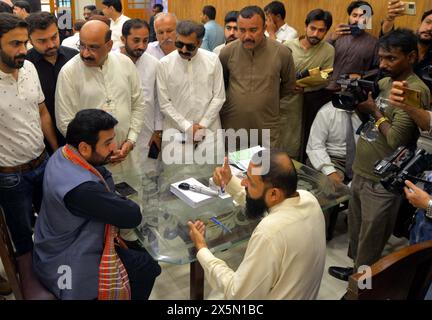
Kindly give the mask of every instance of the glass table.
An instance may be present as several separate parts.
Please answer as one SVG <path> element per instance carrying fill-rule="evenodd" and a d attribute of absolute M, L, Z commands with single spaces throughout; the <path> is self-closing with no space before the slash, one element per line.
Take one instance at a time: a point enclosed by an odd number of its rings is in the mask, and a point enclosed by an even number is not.
<path fill-rule="evenodd" d="M 204 271 L 196 260 L 196 250 L 190 238 L 187 221 L 199 219 L 206 223 L 206 239 L 209 249 L 213 252 L 219 252 L 231 248 L 248 240 L 259 221 L 247 219 L 243 213 L 242 208 L 234 203 L 231 198 L 224 199 L 217 197 L 211 202 L 194 209 L 170 192 L 170 184 L 192 177 L 208 186 L 210 178 L 216 165 L 198 165 L 174 165 L 166 166 L 158 172 L 151 172 L 144 175 L 126 175 L 125 179 L 138 193 L 129 198 L 138 203 L 142 209 L 143 219 L 141 224 L 135 231 L 140 243 L 156 260 L 174 264 L 185 264 L 190 263 L 190 291 L 191 299 L 203 299 L 204 287 Z M 323 210 L 329 209 L 349 199 L 349 189 L 343 185 L 336 188 L 326 176 L 317 171 L 298 162 L 294 162 L 299 176 L 298 189 L 308 190 L 316 196 Z M 215 217 L 229 229 L 229 232 L 215 224 L 210 218 Z"/>

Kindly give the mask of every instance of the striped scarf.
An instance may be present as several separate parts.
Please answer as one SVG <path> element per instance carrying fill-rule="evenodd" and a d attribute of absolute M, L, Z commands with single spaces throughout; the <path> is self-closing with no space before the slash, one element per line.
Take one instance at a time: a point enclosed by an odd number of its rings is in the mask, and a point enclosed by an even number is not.
<path fill-rule="evenodd" d="M 104 247 L 99 268 L 98 300 L 130 300 L 131 296 L 131 292 L 129 280 L 127 272 L 115 249 L 115 240 L 121 247 L 126 247 L 123 241 L 118 236 L 118 228 L 111 225 L 105 224 Z M 96 175 L 104 184 L 107 190 L 110 191 L 110 190 L 106 182 L 100 173 L 80 155 L 76 149 L 69 145 L 65 145 L 62 149 L 62 155 L 73 163 L 80 166 Z"/>

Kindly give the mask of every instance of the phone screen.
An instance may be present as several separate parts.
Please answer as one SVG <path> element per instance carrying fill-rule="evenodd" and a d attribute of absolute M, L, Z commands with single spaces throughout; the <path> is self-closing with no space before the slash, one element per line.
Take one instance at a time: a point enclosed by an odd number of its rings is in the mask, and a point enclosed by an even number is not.
<path fill-rule="evenodd" d="M 125 197 L 135 194 L 139 193 L 127 183 L 126 182 L 122 182 L 120 183 L 115 184 L 115 191 L 121 195 Z"/>

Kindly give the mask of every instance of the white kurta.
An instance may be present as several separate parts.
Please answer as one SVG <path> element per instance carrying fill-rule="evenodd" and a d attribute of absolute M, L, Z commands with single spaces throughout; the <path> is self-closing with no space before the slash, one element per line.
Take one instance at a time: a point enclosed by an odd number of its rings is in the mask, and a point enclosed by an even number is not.
<path fill-rule="evenodd" d="M 204 141 L 199 144 L 194 153 L 194 159 L 213 143 L 217 142 L 214 146 L 216 151 L 223 156 L 223 144 L 221 130 L 221 126 L 219 112 L 225 100 L 225 94 L 222 65 L 217 55 L 199 48 L 197 54 L 190 60 L 183 59 L 176 50 L 161 59 L 157 72 L 157 79 L 158 97 L 161 111 L 164 116 L 163 127 L 163 146 L 167 145 L 167 129 L 175 128 L 183 133 L 195 123 L 199 124 L 208 129 Z M 177 141 L 179 149 L 175 147 L 175 151 L 183 152 L 182 143 Z M 166 163 L 165 158 L 162 159 Z"/>
<path fill-rule="evenodd" d="M 67 126 L 78 111 L 91 108 L 102 109 L 113 115 L 119 122 L 115 128 L 116 134 L 116 141 L 119 147 L 126 140 L 136 141 L 143 127 L 146 104 L 136 68 L 132 61 L 126 55 L 115 53 L 110 53 L 102 68 L 86 66 L 78 55 L 71 59 L 62 69 L 59 74 L 56 90 L 55 109 L 57 125 L 62 134 L 66 135 Z M 116 175 L 120 175 L 133 170 L 140 172 L 138 153 L 135 148 L 121 164 L 108 167 Z"/>
<path fill-rule="evenodd" d="M 112 49 L 115 50 L 123 46 L 123 44 L 121 40 L 123 24 L 130 19 L 129 17 L 122 15 L 116 20 L 110 19 L 111 21 L 110 28 L 112 32 L 112 34 L 111 38 L 113 41 L 113 45 Z"/>
<path fill-rule="evenodd" d="M 137 61 L 135 64 L 140 78 L 143 95 L 147 103 L 148 108 L 146 108 L 144 119 L 144 126 L 138 138 L 136 146 L 140 156 L 140 167 L 145 169 L 143 171 L 156 171 L 157 161 L 148 157 L 149 148 L 148 143 L 152 135 L 155 130 L 162 130 L 162 124 L 163 118 L 161 114 L 156 93 L 156 72 L 159 61 L 151 55 L 144 53 Z"/>
<path fill-rule="evenodd" d="M 325 224 L 323 212 L 317 200 L 310 192 L 303 190 L 298 190 L 299 196 L 287 199 L 269 209 L 268 215 L 263 218 L 252 233 L 243 260 L 236 271 L 232 270 L 224 261 L 217 258 L 206 248 L 200 249 L 197 254 L 197 258 L 205 272 L 206 279 L 216 291 L 214 295 L 221 299 L 256 300 L 271 299 L 275 300 L 290 299 L 316 299 L 320 286 L 325 264 L 326 252 Z M 237 177 L 233 177 L 226 187 L 226 191 L 239 203 L 244 205 L 245 191 Z"/>

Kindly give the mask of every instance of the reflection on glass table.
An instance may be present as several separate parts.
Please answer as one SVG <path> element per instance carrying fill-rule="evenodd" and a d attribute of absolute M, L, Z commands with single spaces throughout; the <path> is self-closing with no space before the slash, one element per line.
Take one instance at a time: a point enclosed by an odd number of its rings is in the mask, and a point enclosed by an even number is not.
<path fill-rule="evenodd" d="M 137 190 L 138 194 L 130 198 L 140 204 L 143 216 L 142 222 L 136 231 L 140 242 L 156 260 L 176 264 L 185 264 L 196 260 L 196 254 L 194 246 L 190 239 L 187 224 L 189 220 L 200 219 L 206 223 L 206 240 L 212 253 L 230 248 L 247 240 L 259 221 L 255 220 L 249 220 L 244 216 L 242 208 L 233 203 L 232 198 L 222 199 L 217 197 L 211 202 L 203 206 L 196 208 L 191 207 L 169 191 L 170 184 L 193 177 L 208 187 L 209 180 L 216 165 L 171 165 L 165 167 L 161 173 L 150 173 L 143 176 L 129 175 L 126 181 Z M 342 185 L 337 189 L 326 176 L 317 171 L 298 162 L 294 162 L 298 173 L 298 189 L 304 189 L 314 193 L 324 211 L 349 199 L 349 192 L 347 187 Z M 221 226 L 214 222 L 214 217 L 227 228 Z"/>

